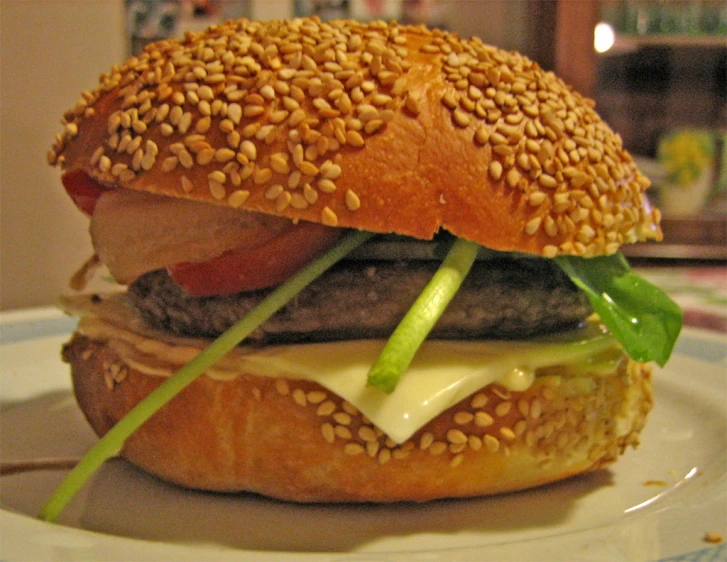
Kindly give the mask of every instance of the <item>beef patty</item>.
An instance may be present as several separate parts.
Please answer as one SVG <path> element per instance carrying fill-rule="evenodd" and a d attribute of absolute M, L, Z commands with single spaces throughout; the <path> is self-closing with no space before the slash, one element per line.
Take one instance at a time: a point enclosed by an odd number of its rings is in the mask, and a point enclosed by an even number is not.
<path fill-rule="evenodd" d="M 261 326 L 248 340 L 264 343 L 284 343 L 379 338 L 388 338 L 438 267 L 438 261 L 346 261 L 338 264 L 307 287 L 292 301 Z M 520 338 L 577 326 L 592 312 L 587 297 L 577 289 L 556 264 L 544 259 L 522 258 L 477 261 L 457 294 L 429 336 L 437 339 Z M 213 337 L 223 332 L 261 301 L 271 291 L 267 289 L 224 296 L 190 297 L 162 270 L 147 273 L 129 286 L 128 295 L 148 323 L 179 335 Z"/>

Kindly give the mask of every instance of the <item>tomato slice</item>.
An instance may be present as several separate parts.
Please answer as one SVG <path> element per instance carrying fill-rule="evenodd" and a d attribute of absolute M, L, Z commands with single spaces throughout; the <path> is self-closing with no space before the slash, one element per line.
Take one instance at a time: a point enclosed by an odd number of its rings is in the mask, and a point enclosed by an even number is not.
<path fill-rule="evenodd" d="M 100 196 L 106 189 L 82 170 L 79 169 L 67 172 L 62 176 L 61 180 L 67 192 L 79 210 L 90 217 L 93 213 L 97 201 Z"/>
<path fill-rule="evenodd" d="M 190 296 L 197 297 L 228 294 L 265 288 L 281 283 L 319 254 L 334 244 L 340 235 L 341 230 L 314 223 L 301 222 L 284 231 L 275 238 L 258 246 L 241 248 L 228 251 L 205 262 L 193 263 L 188 262 L 176 264 L 167 268 L 170 275 Z"/>
<path fill-rule="evenodd" d="M 290 226 L 273 239 L 256 246 L 233 249 L 207 261 L 178 263 L 167 268 L 172 278 L 191 296 L 206 296 L 228 294 L 259 289 L 279 284 L 319 254 L 334 244 L 341 230 L 308 222 Z M 73 170 L 62 175 L 63 185 L 76 206 L 86 215 L 92 216 L 99 198 L 108 189 L 81 170 Z"/>

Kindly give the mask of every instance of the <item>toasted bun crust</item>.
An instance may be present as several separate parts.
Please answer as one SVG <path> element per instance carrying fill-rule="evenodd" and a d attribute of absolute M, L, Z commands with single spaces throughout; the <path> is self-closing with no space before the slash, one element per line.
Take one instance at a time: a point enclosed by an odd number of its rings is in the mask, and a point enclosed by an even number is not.
<path fill-rule="evenodd" d="M 551 257 L 559 254 L 594 255 L 616 252 L 621 244 L 661 237 L 658 211 L 650 208 L 643 194 L 650 182 L 636 168 L 620 139 L 594 112 L 593 103 L 525 57 L 449 33 L 386 23 L 298 19 L 263 23 L 239 20 L 150 45 L 143 54 L 101 76 L 99 87 L 86 93 L 64 119 L 65 128 L 49 154 L 49 161 L 68 170 L 81 169 L 104 184 L 208 202 L 336 226 L 430 238 L 440 228 L 494 249 L 528 252 Z"/>
<path fill-rule="evenodd" d="M 650 368 L 625 358 L 612 376 L 592 376 L 594 391 L 579 395 L 565 377 L 541 376 L 526 392 L 511 392 L 493 384 L 439 415 L 401 446 L 392 442 L 349 405 L 316 383 L 243 374 L 232 380 L 222 381 L 203 376 L 160 410 L 128 440 L 121 454 L 130 461 L 165 480 L 190 488 L 230 492 L 247 491 L 298 502 L 415 501 L 491 494 L 537 486 L 609 465 L 628 445 L 635 446 L 652 402 Z M 146 375 L 123 364 L 109 345 L 77 334 L 64 348 L 64 359 L 71 364 L 77 401 L 96 432 L 101 436 L 165 379 Z"/>

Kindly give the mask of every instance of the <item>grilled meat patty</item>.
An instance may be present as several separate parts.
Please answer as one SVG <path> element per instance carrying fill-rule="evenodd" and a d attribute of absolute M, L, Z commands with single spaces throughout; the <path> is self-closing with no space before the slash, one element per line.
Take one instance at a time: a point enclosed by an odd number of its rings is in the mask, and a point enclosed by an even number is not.
<path fill-rule="evenodd" d="M 264 343 L 285 343 L 380 338 L 388 338 L 438 267 L 438 261 L 347 261 L 338 264 L 307 287 L 291 302 L 260 327 L 248 340 Z M 543 259 L 493 259 L 476 262 L 461 288 L 429 336 L 437 339 L 520 338 L 576 326 L 592 312 L 587 299 L 555 264 Z M 186 336 L 215 337 L 224 331 L 261 301 L 270 291 L 262 290 L 231 295 L 196 298 L 187 296 L 162 269 L 142 276 L 129 287 L 128 294 L 149 325 Z"/>

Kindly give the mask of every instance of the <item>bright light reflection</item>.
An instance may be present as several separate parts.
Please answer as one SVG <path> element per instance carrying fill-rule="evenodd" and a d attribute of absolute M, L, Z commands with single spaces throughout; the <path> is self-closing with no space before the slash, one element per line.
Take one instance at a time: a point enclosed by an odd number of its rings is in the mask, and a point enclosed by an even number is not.
<path fill-rule="evenodd" d="M 689 480 L 699 473 L 698 467 L 692 467 L 687 474 L 678 481 L 670 488 L 644 501 L 623 511 L 627 514 L 649 506 L 661 499 L 667 494 L 670 493 L 683 485 Z"/>
<path fill-rule="evenodd" d="M 601 22 L 595 26 L 594 33 L 594 48 L 597 53 L 604 53 L 613 47 L 615 40 L 615 33 L 613 28 L 609 23 Z"/>

